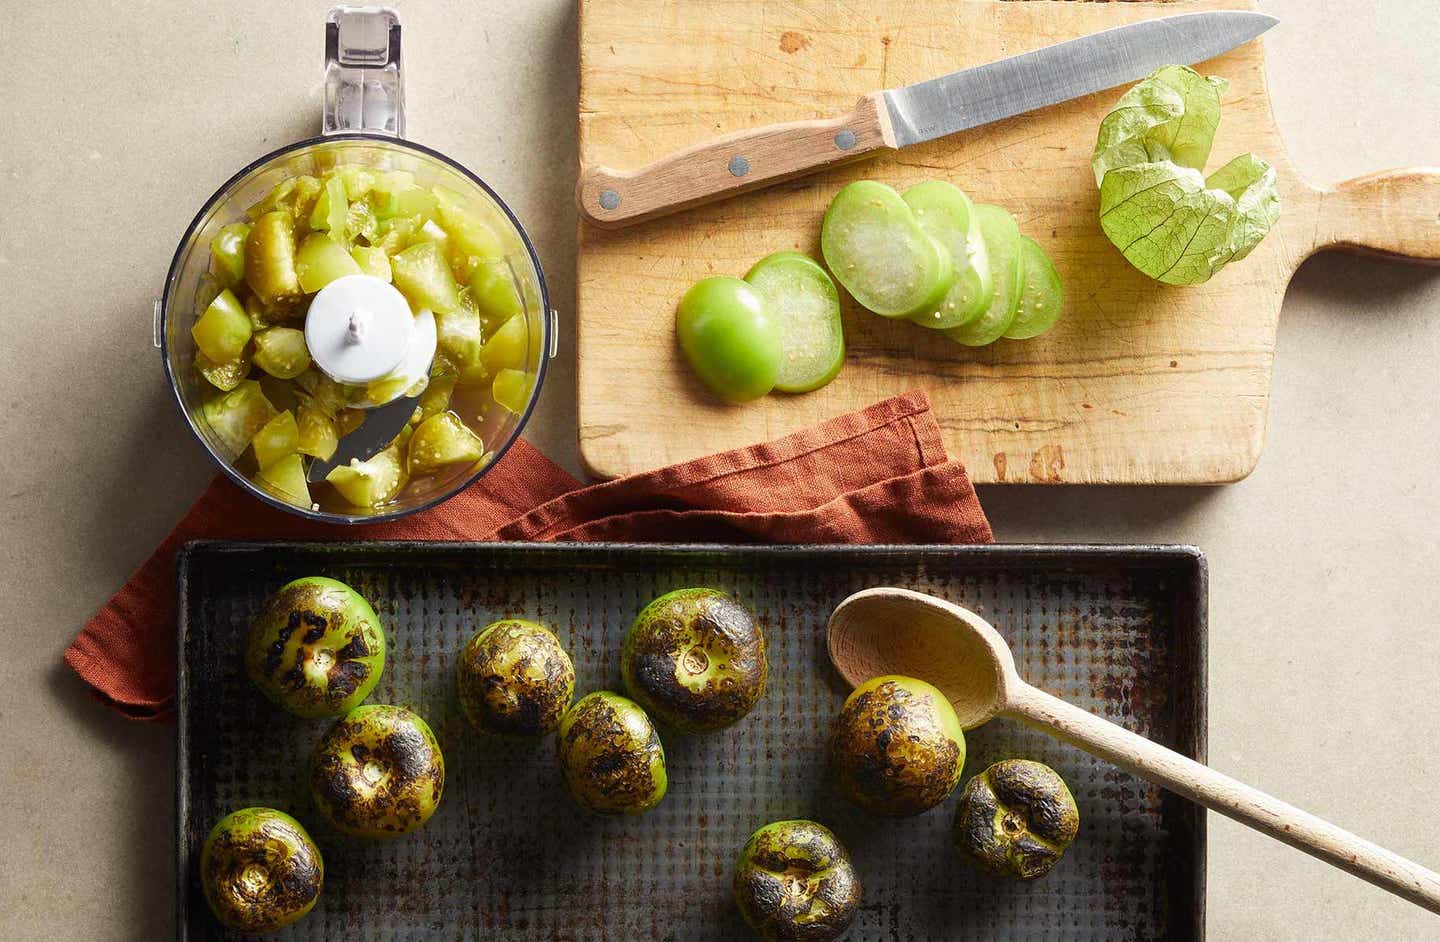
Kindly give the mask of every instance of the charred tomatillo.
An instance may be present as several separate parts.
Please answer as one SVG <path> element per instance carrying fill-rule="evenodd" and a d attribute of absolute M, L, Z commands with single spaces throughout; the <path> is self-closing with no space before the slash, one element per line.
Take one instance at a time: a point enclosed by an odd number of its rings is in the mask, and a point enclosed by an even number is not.
<path fill-rule="evenodd" d="M 861 886 L 846 848 L 828 828 L 808 820 L 787 820 L 766 825 L 752 834 L 735 865 L 733 888 L 734 899 L 746 923 L 764 940 L 826 942 L 840 937 L 853 921 L 861 901 Z"/>
<path fill-rule="evenodd" d="M 610 691 L 599 691 L 583 697 L 565 715 L 559 727 L 558 758 L 566 788 L 576 804 L 590 812 L 603 815 L 636 814 L 650 810 L 663 799 L 668 783 L 664 751 L 658 734 L 646 713 L 636 703 Z"/>
<path fill-rule="evenodd" d="M 686 733 L 711 732 L 733 724 L 745 716 L 763 695 L 768 675 L 765 638 L 753 615 L 728 594 L 707 587 L 675 590 L 652 601 L 641 612 L 626 636 L 622 652 L 622 673 L 627 693 L 662 725 Z"/>
<path fill-rule="evenodd" d="M 436 811 L 444 788 L 444 760 L 438 743 L 426 722 L 407 708 L 385 705 L 367 705 L 356 708 L 335 724 L 316 747 L 310 768 L 311 791 L 317 808 L 330 824 L 343 833 L 367 838 L 404 835 L 422 826 Z"/>
<path fill-rule="evenodd" d="M 910 816 L 926 811 L 944 800 L 959 782 L 965 757 L 965 739 L 954 710 L 939 689 L 914 678 L 889 675 L 876 677 L 856 687 L 844 703 L 830 739 L 829 754 L 837 790 L 868 813 L 883 816 Z"/>
<path fill-rule="evenodd" d="M 267 697 L 290 712 L 306 718 L 343 715 L 362 702 L 371 693 L 384 668 L 387 644 L 378 618 L 369 603 L 348 585 L 326 577 L 308 577 L 291 581 L 270 597 L 250 629 L 245 650 L 245 666 L 251 679 Z"/>
<path fill-rule="evenodd" d="M 519 619 L 504 619 L 479 630 L 461 651 L 458 667 L 459 700 L 470 724 L 479 731 L 509 736 L 538 737 L 556 730 L 574 695 L 575 675 L 573 663 L 554 634 L 539 624 Z"/>
<path fill-rule="evenodd" d="M 954 838 L 959 855 L 987 873 L 1027 880 L 1039 879 L 1053 868 L 1078 833 L 1079 813 L 1073 798 L 1062 778 L 1046 765 L 1035 761 L 1014 759 L 997 762 L 972 778 L 961 791 L 954 828 Z"/>
<path fill-rule="evenodd" d="M 312 910 L 323 888 L 324 870 L 321 853 L 304 828 L 293 817 L 275 809 L 252 806 L 234 812 L 221 819 L 210 832 L 202 848 L 200 863 L 200 882 L 206 900 L 215 917 L 227 927 L 247 933 L 266 933 L 276 931 L 301 919 Z"/>

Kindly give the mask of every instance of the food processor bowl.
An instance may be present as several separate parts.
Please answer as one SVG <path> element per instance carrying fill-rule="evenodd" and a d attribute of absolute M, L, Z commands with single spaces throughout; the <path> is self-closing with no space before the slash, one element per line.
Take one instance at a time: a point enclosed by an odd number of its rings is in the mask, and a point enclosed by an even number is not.
<path fill-rule="evenodd" d="M 399 67 L 399 22 L 392 10 L 342 7 L 332 11 L 328 21 L 324 135 L 285 146 L 254 161 L 225 182 L 197 213 L 176 250 L 156 312 L 155 336 L 174 395 L 197 439 L 231 480 L 264 502 L 307 518 L 340 523 L 365 523 L 391 519 L 432 507 L 482 477 L 518 437 L 538 399 L 546 367 L 556 342 L 556 314 L 550 307 L 543 271 L 530 240 L 513 212 L 488 184 L 453 159 L 397 136 L 403 128 L 403 95 Z M 206 418 L 205 403 L 224 393 L 210 384 L 197 368 L 192 326 L 220 289 L 211 272 L 211 242 L 225 225 L 248 220 L 245 212 L 285 180 L 302 175 L 315 176 L 348 164 L 374 171 L 407 171 L 422 188 L 442 187 L 463 198 L 491 232 L 518 299 L 525 328 L 523 368 L 529 393 L 508 408 L 457 387 L 450 409 L 483 441 L 484 453 L 480 460 L 452 464 L 428 474 L 412 475 L 394 497 L 377 506 L 359 507 L 331 500 L 299 505 L 257 482 Z"/>

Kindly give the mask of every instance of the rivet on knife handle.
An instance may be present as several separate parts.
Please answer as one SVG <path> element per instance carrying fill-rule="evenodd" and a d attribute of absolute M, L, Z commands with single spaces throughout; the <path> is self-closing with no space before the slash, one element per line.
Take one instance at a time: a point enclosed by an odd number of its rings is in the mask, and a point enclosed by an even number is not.
<path fill-rule="evenodd" d="M 863 96 L 852 113 L 838 118 L 774 124 L 728 135 L 672 154 L 634 171 L 621 171 L 603 167 L 588 168 L 581 173 L 575 194 L 581 216 L 601 228 L 618 228 L 865 157 L 882 148 L 896 146 L 880 92 Z"/>

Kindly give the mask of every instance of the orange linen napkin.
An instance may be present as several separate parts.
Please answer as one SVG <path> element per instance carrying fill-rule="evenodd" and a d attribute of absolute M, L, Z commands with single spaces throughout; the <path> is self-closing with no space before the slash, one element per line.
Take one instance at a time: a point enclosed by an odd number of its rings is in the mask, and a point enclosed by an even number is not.
<path fill-rule="evenodd" d="M 355 526 L 313 522 L 270 508 L 218 474 L 170 535 L 87 624 L 65 653 L 65 660 L 104 702 L 132 717 L 147 719 L 169 715 L 174 689 L 175 554 L 185 542 L 199 538 L 254 540 L 538 540 L 671 542 L 886 543 L 976 543 L 993 541 L 992 533 L 962 464 L 947 459 L 937 423 L 924 392 L 911 392 L 780 439 L 593 486 L 582 485 L 523 440 L 517 442 L 487 475 L 437 508 L 392 522 Z"/>

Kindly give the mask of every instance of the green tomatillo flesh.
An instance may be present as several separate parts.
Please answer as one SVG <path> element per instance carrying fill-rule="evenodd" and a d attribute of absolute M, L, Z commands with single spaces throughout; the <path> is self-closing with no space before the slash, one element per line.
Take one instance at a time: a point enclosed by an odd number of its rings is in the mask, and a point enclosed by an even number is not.
<path fill-rule="evenodd" d="M 985 346 L 1001 338 L 1015 320 L 1023 287 L 1024 269 L 1021 254 L 1021 235 L 1014 217 L 1003 208 L 987 204 L 976 204 L 973 209 L 985 242 L 994 289 L 990 304 L 977 318 L 959 327 L 945 331 L 946 336 L 957 343 L 968 346 Z"/>
<path fill-rule="evenodd" d="M 782 360 L 774 387 L 781 392 L 800 393 L 820 388 L 833 380 L 844 364 L 845 348 L 839 293 L 834 283 L 822 267 L 807 255 L 791 251 L 782 251 L 767 256 L 754 264 L 744 279 L 761 294 L 772 313 L 780 322 Z"/>
<path fill-rule="evenodd" d="M 831 272 L 861 306 L 884 317 L 903 318 L 937 307 L 947 295 L 955 279 L 955 266 L 949 251 L 922 228 L 910 206 L 888 185 L 863 179 L 845 186 L 833 199 L 822 221 L 821 240 L 822 254 Z"/>

